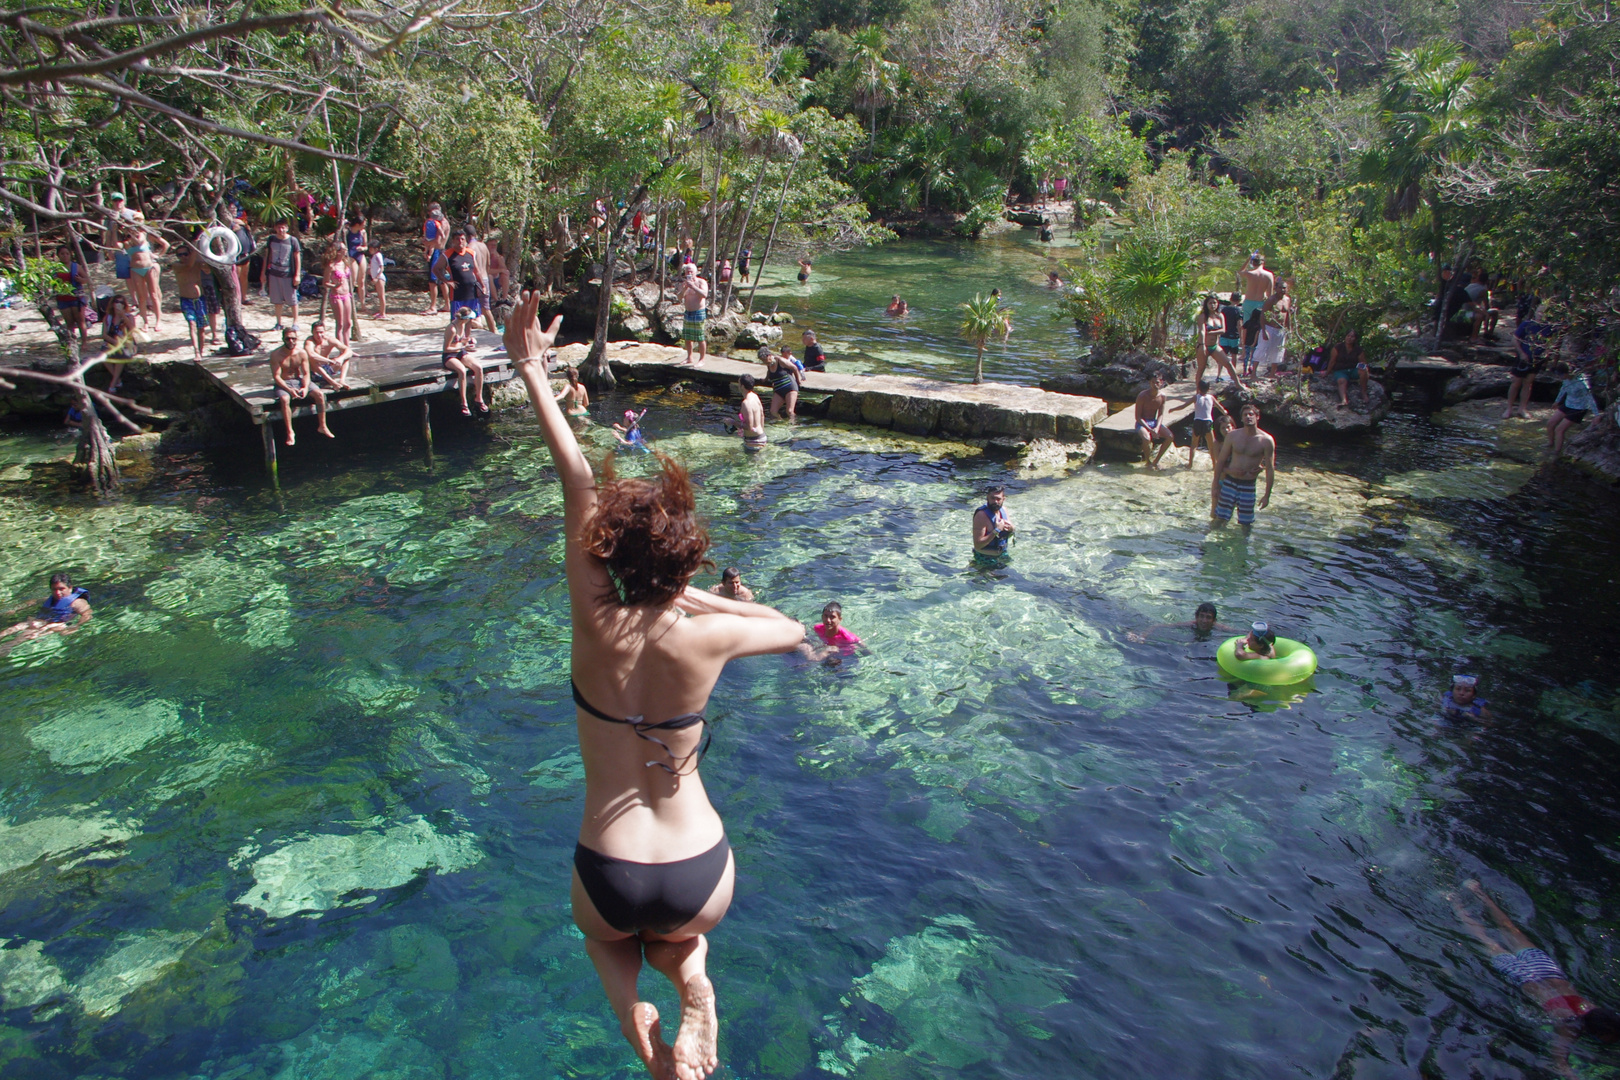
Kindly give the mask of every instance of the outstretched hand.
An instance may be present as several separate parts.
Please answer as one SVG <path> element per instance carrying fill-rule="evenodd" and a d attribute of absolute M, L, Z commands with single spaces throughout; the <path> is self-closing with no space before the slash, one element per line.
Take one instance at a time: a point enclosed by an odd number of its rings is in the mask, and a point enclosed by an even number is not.
<path fill-rule="evenodd" d="M 507 319 L 502 337 L 508 356 L 516 367 L 538 360 L 542 362 L 556 340 L 563 318 L 559 313 L 547 329 L 542 330 L 537 320 L 543 294 L 534 290 L 523 290 L 514 309 Z"/>

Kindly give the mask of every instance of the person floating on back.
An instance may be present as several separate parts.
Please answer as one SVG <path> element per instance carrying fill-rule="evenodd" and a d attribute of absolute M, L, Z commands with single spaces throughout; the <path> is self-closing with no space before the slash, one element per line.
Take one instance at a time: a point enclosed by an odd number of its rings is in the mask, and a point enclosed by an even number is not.
<path fill-rule="evenodd" d="M 1552 1057 L 1558 1073 L 1575 1080 L 1578 1076 L 1569 1064 L 1568 1053 L 1575 1040 L 1586 1035 L 1609 1045 L 1620 1039 L 1620 1013 L 1594 1005 L 1577 992 L 1568 977 L 1551 955 L 1536 947 L 1474 879 L 1463 885 L 1481 901 L 1509 945 L 1504 948 L 1481 923 L 1470 914 L 1456 895 L 1447 895 L 1460 921 L 1490 954 L 1492 967 L 1516 986 L 1527 997 L 1544 1010 L 1557 1029 Z"/>
<path fill-rule="evenodd" d="M 90 621 L 92 614 L 85 589 L 74 587 L 67 573 L 56 573 L 49 578 L 49 594 L 40 604 L 39 614 L 0 630 L 0 653 L 7 652 L 17 644 L 53 633 L 66 634 L 74 632 Z M 28 604 L 14 606 L 13 611 Z"/>

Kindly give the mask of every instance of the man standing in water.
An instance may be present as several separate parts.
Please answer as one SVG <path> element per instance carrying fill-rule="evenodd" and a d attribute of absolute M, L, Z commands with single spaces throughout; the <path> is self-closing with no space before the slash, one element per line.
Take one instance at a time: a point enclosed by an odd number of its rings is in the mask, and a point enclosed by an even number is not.
<path fill-rule="evenodd" d="M 1241 427 L 1234 430 L 1222 441 L 1215 457 L 1212 487 L 1212 514 L 1216 529 L 1225 526 L 1236 507 L 1239 524 L 1246 528 L 1252 525 L 1256 508 L 1255 489 L 1259 471 L 1264 468 L 1266 476 L 1266 489 L 1258 504 L 1259 509 L 1267 508 L 1274 484 L 1275 444 L 1273 437 L 1258 428 L 1260 413 L 1258 405 L 1247 403 L 1240 410 Z"/>
<path fill-rule="evenodd" d="M 738 416 L 738 432 L 741 436 L 745 450 L 755 452 L 762 450 L 766 446 L 765 419 L 763 405 L 755 390 L 756 382 L 752 374 L 744 374 L 738 380 L 743 395 Z"/>
<path fill-rule="evenodd" d="M 987 489 L 985 504 L 975 511 L 972 521 L 972 538 L 975 555 L 998 560 L 1007 554 L 1010 539 L 1015 530 L 1005 510 L 1005 488 L 999 484 Z"/>
<path fill-rule="evenodd" d="M 725 915 L 732 898 L 736 868 L 723 823 L 707 797 L 699 769 L 706 743 L 704 714 L 718 678 L 731 658 L 793 652 L 805 637 L 801 623 L 767 606 L 731 600 L 691 586 L 691 579 L 705 563 L 710 541 L 697 515 L 693 487 L 687 472 L 666 456 L 650 477 L 596 477 L 549 390 L 543 358 L 556 339 L 561 315 L 543 332 L 536 319 L 542 295 L 525 291 L 506 326 L 502 341 L 527 389 L 560 481 L 571 630 L 570 677 L 585 790 L 571 886 L 572 914 L 624 1035 L 655 1080 L 703 1080 L 719 1066 L 716 992 L 706 973 L 707 936 Z M 662 1037 L 658 1010 L 639 996 L 638 977 L 645 962 L 669 979 L 680 996 L 681 1027 L 672 1047 Z"/>
<path fill-rule="evenodd" d="M 1165 380 L 1162 375 L 1156 374 L 1151 378 L 1149 386 L 1140 393 L 1135 401 L 1136 433 L 1140 437 L 1143 464 L 1156 469 L 1166 450 L 1175 443 L 1163 416 L 1166 405 L 1166 397 L 1164 393 Z M 1151 457 L 1154 442 L 1160 443 L 1157 457 Z"/>
<path fill-rule="evenodd" d="M 699 346 L 699 355 L 696 363 L 700 364 L 706 359 L 707 351 L 706 327 L 709 287 L 707 282 L 698 275 L 696 263 L 688 263 L 683 266 L 681 289 L 685 312 L 681 336 L 686 348 L 685 364 L 694 364 L 692 354 L 694 342 Z"/>

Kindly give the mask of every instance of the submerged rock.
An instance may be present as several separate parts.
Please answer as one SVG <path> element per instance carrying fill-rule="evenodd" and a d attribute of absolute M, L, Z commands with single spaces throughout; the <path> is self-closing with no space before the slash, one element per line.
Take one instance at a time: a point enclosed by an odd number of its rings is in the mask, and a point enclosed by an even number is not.
<path fill-rule="evenodd" d="M 152 931 L 119 940 L 124 944 L 95 964 L 74 989 L 73 996 L 91 1016 L 105 1016 L 117 1012 L 127 998 L 137 990 L 161 977 L 166 970 L 179 962 L 185 951 L 202 936 L 200 932 Z"/>
<path fill-rule="evenodd" d="M 147 745 L 180 732 L 183 726 L 177 704 L 157 699 L 133 707 L 114 702 L 99 702 L 38 725 L 28 731 L 29 741 L 48 755 L 53 763 L 78 771 L 92 771 L 109 764 L 127 760 Z"/>
<path fill-rule="evenodd" d="M 318 913 L 341 905 L 353 894 L 404 885 L 429 868 L 447 874 L 479 863 L 483 855 L 470 835 L 440 836 L 425 819 L 418 817 L 383 830 L 346 834 L 321 834 L 289 844 L 257 860 L 253 866 L 255 885 L 233 902 L 258 909 L 274 919 L 306 912 Z"/>
<path fill-rule="evenodd" d="M 31 865 L 43 859 L 72 855 L 81 861 L 92 853 L 118 847 L 135 835 L 135 829 L 104 815 L 84 817 L 61 816 L 37 819 L 17 825 L 0 825 L 0 875 Z"/>
<path fill-rule="evenodd" d="M 43 954 L 43 943 L 36 941 L 11 942 L 0 938 L 0 1008 L 6 1010 L 33 1009 L 64 996 L 67 991 L 67 984 L 58 966 Z"/>

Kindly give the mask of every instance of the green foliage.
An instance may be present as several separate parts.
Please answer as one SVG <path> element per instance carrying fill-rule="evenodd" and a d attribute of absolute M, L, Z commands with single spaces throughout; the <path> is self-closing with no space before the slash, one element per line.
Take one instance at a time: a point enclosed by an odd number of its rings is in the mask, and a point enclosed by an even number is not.
<path fill-rule="evenodd" d="M 1355 179 L 1362 156 L 1379 136 L 1374 92 L 1368 90 L 1352 95 L 1306 90 L 1291 104 L 1276 108 L 1256 107 L 1248 112 L 1229 135 L 1214 138 L 1215 151 L 1241 179 L 1248 193 L 1264 194 L 1288 191 L 1307 198 L 1317 198 Z"/>
<path fill-rule="evenodd" d="M 1005 337 L 1011 333 L 1011 308 L 1002 306 L 996 295 L 984 296 L 976 293 L 973 300 L 960 305 L 964 314 L 959 329 L 964 338 L 974 343 L 976 347 L 976 363 L 973 383 L 978 384 L 983 382 L 983 350 L 990 338 L 997 336 Z"/>
<path fill-rule="evenodd" d="M 1158 352 L 1167 346 L 1171 314 L 1183 307 L 1193 291 L 1195 265 L 1186 248 L 1166 234 L 1137 229 L 1119 248 L 1099 258 L 1066 265 L 1066 276 L 1071 282 L 1071 291 L 1063 300 L 1064 310 L 1084 332 L 1111 351 L 1145 347 Z"/>

